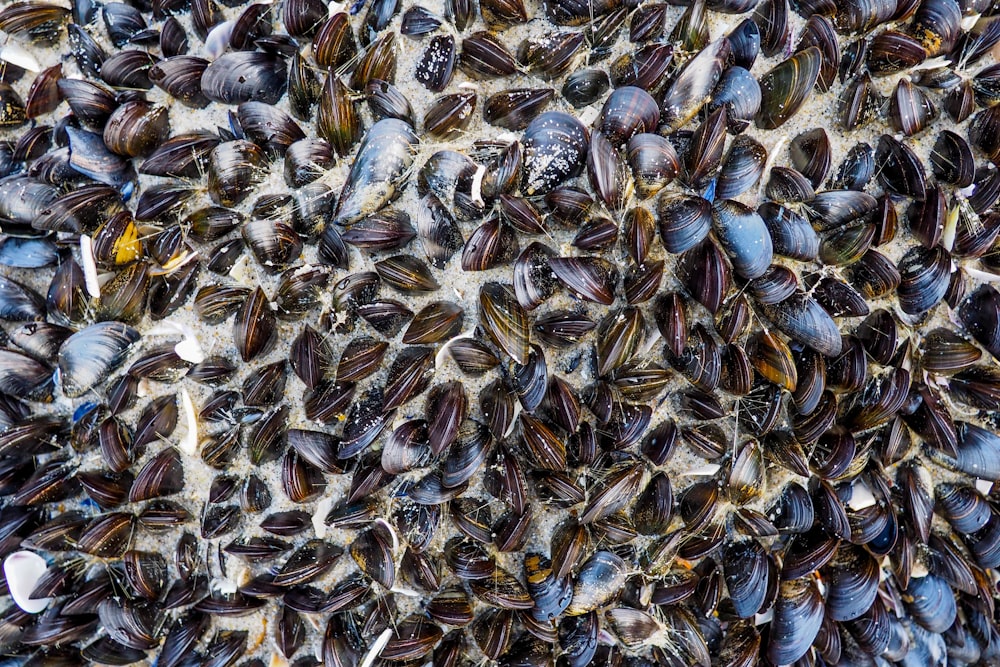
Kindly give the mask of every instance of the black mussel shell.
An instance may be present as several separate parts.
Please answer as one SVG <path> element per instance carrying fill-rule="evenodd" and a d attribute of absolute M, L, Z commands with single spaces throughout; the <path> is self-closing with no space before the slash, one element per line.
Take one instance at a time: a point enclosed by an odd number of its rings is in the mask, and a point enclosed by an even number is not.
<path fill-rule="evenodd" d="M 236 104 L 252 101 L 258 101 L 274 105 L 283 96 L 287 87 L 287 64 L 280 58 L 270 54 L 254 51 L 238 51 L 224 54 L 208 65 L 201 77 L 201 86 L 203 94 L 211 100 L 227 104 Z"/>
<path fill-rule="evenodd" d="M 840 355 L 842 343 L 840 333 L 830 315 L 812 298 L 802 293 L 796 293 L 782 302 L 772 305 L 762 304 L 763 314 L 780 330 L 794 340 L 810 347 L 829 358 Z"/>
<path fill-rule="evenodd" d="M 764 165 L 767 159 L 767 152 L 759 142 L 745 135 L 741 135 L 731 144 L 729 152 L 723 162 L 719 176 L 716 183 L 716 197 L 723 199 L 731 199 L 740 195 L 756 186 L 763 173 Z"/>
<path fill-rule="evenodd" d="M 866 62 L 869 70 L 874 76 L 889 75 L 915 66 L 927 59 L 928 53 L 919 40 L 906 34 L 892 30 L 887 30 L 878 34 L 872 39 L 868 49 Z"/>
<path fill-rule="evenodd" d="M 653 132 L 658 124 L 660 112 L 655 99 L 644 90 L 633 86 L 626 86 L 617 89 L 608 97 L 594 126 L 616 147 L 620 147 L 637 133 Z"/>
<path fill-rule="evenodd" d="M 876 151 L 876 169 L 881 184 L 893 193 L 911 197 L 919 200 L 924 198 L 926 176 L 923 164 L 910 147 L 888 135 L 881 135 Z"/>
<path fill-rule="evenodd" d="M 546 194 L 563 181 L 577 175 L 582 171 L 588 143 L 588 134 L 586 128 L 574 117 L 561 112 L 546 112 L 533 119 L 523 134 L 524 156 L 524 168 L 523 187 L 528 195 Z"/>
<path fill-rule="evenodd" d="M 140 337 L 139 332 L 124 324 L 113 322 L 102 322 L 91 326 L 72 335 L 61 345 L 58 357 L 61 381 L 64 393 L 69 396 L 79 396 L 107 377 L 108 373 L 124 362 L 129 349 Z"/>
<path fill-rule="evenodd" d="M 952 184 L 958 187 L 966 187 L 972 183 L 975 176 L 975 165 L 970 146 L 964 138 L 957 134 L 948 130 L 943 130 L 940 134 L 930 155 L 930 161 L 934 175 L 939 181 Z"/>
<path fill-rule="evenodd" d="M 640 133 L 633 136 L 628 142 L 626 150 L 628 163 L 631 168 L 637 194 L 644 198 L 653 196 L 674 179 L 680 171 L 680 164 L 676 151 L 670 141 L 656 134 Z"/>
<path fill-rule="evenodd" d="M 708 45 L 689 61 L 668 89 L 660 104 L 661 116 L 660 121 L 673 129 L 678 129 L 690 120 L 710 98 L 725 68 L 725 63 L 731 52 L 730 42 L 725 38 L 721 38 Z"/>
<path fill-rule="evenodd" d="M 801 658 L 807 651 L 818 633 L 823 620 L 824 612 L 823 600 L 815 580 L 808 578 L 781 582 L 774 610 L 774 616 L 769 629 L 770 634 L 767 649 L 767 658 L 776 664 L 787 664 Z"/>
<path fill-rule="evenodd" d="M 397 118 L 415 127 L 414 113 L 409 101 L 397 87 L 387 82 L 375 79 L 370 82 L 366 89 L 368 105 L 376 121 L 385 118 Z"/>
<path fill-rule="evenodd" d="M 396 189 L 407 173 L 412 163 L 417 140 L 412 128 L 405 122 L 392 118 L 386 118 L 375 123 L 367 132 L 357 153 L 338 201 L 333 222 L 339 225 L 347 225 L 377 211 L 396 196 Z"/>
<path fill-rule="evenodd" d="M 529 71 L 535 73 L 543 79 L 554 79 L 566 73 L 574 62 L 577 53 L 582 46 L 585 38 L 584 32 L 551 32 L 540 37 L 527 39 L 519 45 L 517 56 L 519 62 Z"/>
<path fill-rule="evenodd" d="M 211 102 L 201 90 L 201 78 L 209 63 L 204 59 L 193 56 L 177 55 L 160 61 L 149 69 L 148 76 L 151 82 L 187 106 L 200 109 L 205 107 Z"/>
<path fill-rule="evenodd" d="M 87 177 L 116 188 L 122 188 L 136 179 L 135 167 L 128 161 L 109 150 L 101 135 L 89 131 L 67 128 L 70 142 L 70 167 Z"/>
<path fill-rule="evenodd" d="M 567 77 L 561 91 L 564 98 L 575 108 L 585 107 L 599 100 L 610 86 L 610 79 L 605 71 L 597 69 L 582 69 L 574 72 Z"/>
<path fill-rule="evenodd" d="M 760 87 L 756 79 L 749 71 L 741 67 L 735 66 L 726 69 L 713 92 L 708 108 L 711 111 L 725 105 L 728 128 L 731 132 L 740 132 L 744 130 L 758 113 L 762 99 Z"/>
<path fill-rule="evenodd" d="M 515 88 L 498 92 L 487 98 L 483 107 L 483 116 L 487 123 L 510 130 L 524 130 L 534 118 L 545 109 L 554 96 L 554 91 L 549 88 Z"/>
<path fill-rule="evenodd" d="M 501 39 L 493 33 L 486 31 L 471 34 L 462 41 L 462 50 L 460 56 L 460 66 L 473 79 L 489 79 L 509 77 L 517 71 L 517 64 L 513 56 L 505 47 Z"/>
<path fill-rule="evenodd" d="M 144 102 L 133 101 L 123 104 L 113 112 L 104 128 L 103 137 L 107 147 L 118 154 L 131 157 L 143 156 L 158 147 L 169 136 L 169 123 L 167 117 L 167 109 Z"/>
<path fill-rule="evenodd" d="M 735 272 L 748 280 L 761 276 L 771 264 L 773 253 L 771 238 L 763 219 L 756 211 L 734 200 L 717 200 L 712 209 L 712 218 L 713 230 L 721 246 L 729 256 Z"/>
<path fill-rule="evenodd" d="M 758 212 L 764 221 L 772 240 L 774 253 L 783 256 L 806 261 L 814 260 L 819 255 L 820 239 L 810 222 L 790 209 L 771 202 L 765 202 L 758 208 Z"/>
<path fill-rule="evenodd" d="M 760 79 L 762 98 L 761 109 L 756 118 L 757 126 L 763 129 L 774 129 L 781 126 L 797 112 L 805 102 L 812 90 L 819 76 L 823 58 L 821 51 L 816 46 L 811 46 L 781 63 L 763 75 Z"/>
<path fill-rule="evenodd" d="M 195 177 L 200 175 L 207 161 L 208 156 L 220 141 L 218 135 L 205 131 L 174 135 L 153 151 L 139 167 L 139 173 L 156 176 Z"/>
<path fill-rule="evenodd" d="M 712 208 L 710 203 L 702 197 L 675 193 L 661 195 L 658 201 L 657 214 L 661 243 L 668 252 L 679 254 L 698 246 L 707 236 L 712 226 Z"/>

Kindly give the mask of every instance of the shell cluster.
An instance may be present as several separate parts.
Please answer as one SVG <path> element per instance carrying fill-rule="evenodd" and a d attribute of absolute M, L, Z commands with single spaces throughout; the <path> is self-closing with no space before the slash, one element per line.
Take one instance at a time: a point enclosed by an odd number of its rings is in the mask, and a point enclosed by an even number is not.
<path fill-rule="evenodd" d="M 694 0 L 682 7 L 652 0 L 396 0 L 240 2 L 236 0 L 17 0 L 0 7 L 0 551 L 3 576 L 1 665 L 312 666 L 505 666 L 1000 665 L 996 603 L 1000 546 L 1000 290 L 1000 65 L 991 64 L 1000 33 L 992 1 L 976 0 Z"/>

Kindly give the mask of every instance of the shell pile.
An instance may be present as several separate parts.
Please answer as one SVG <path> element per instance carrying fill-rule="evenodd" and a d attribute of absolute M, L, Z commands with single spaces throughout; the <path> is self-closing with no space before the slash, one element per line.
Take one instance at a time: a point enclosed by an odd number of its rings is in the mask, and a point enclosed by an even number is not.
<path fill-rule="evenodd" d="M 0 553 L 3 569 L 0 665 L 413 666 L 1000 665 L 996 604 L 1000 545 L 1000 209 L 1000 66 L 991 63 L 1000 32 L 991 0 L 696 0 L 682 7 L 651 0 L 358 0 L 349 6 L 315 0 L 248 3 L 235 0 L 17 0 L 0 6 Z"/>

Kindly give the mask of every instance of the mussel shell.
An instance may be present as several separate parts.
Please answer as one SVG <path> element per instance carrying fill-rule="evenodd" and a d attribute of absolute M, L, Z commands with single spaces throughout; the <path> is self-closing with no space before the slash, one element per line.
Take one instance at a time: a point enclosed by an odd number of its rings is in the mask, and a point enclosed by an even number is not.
<path fill-rule="evenodd" d="M 429 193 L 422 198 L 418 204 L 416 216 L 416 230 L 425 254 L 435 267 L 442 268 L 451 256 L 462 247 L 464 242 L 459 228 L 456 221 L 447 207 L 433 193 Z"/>
<path fill-rule="evenodd" d="M 826 602 L 826 613 L 832 620 L 845 621 L 857 618 L 870 608 L 877 595 L 880 569 L 876 560 L 862 549 L 845 545 L 840 548 L 835 556 L 823 569 L 824 579 L 830 581 L 833 586 Z"/>
<path fill-rule="evenodd" d="M 171 176 L 184 178 L 188 177 L 192 178 L 200 176 L 207 161 L 207 157 L 220 142 L 219 136 L 213 133 L 201 130 L 195 132 L 178 134 L 165 141 L 144 160 L 139 169 L 139 173 L 156 176 Z"/>
<path fill-rule="evenodd" d="M 986 526 L 992 516 L 989 506 L 985 498 L 974 487 L 964 484 L 942 483 L 935 488 L 935 496 L 942 514 L 956 530 L 964 534 L 972 534 Z"/>
<path fill-rule="evenodd" d="M 392 31 L 384 31 L 368 48 L 361 56 L 351 76 L 350 85 L 356 90 L 364 90 L 370 81 L 379 80 L 394 83 L 397 64 L 397 49 L 395 45 L 396 33 Z"/>
<path fill-rule="evenodd" d="M 72 168 L 83 175 L 116 188 L 122 188 L 136 179 L 136 172 L 131 162 L 110 151 L 99 134 L 67 127 L 70 143 L 70 158 L 69 163 Z"/>
<path fill-rule="evenodd" d="M 958 314 L 965 327 L 966 331 L 992 355 L 996 358 L 1000 358 L 1000 334 L 997 329 L 1000 325 L 1000 293 L 990 285 L 983 284 L 963 301 L 959 308 Z"/>
<path fill-rule="evenodd" d="M 568 289 L 582 299 L 610 306 L 614 300 L 615 287 L 619 276 L 616 268 L 606 259 L 595 256 L 577 256 L 572 257 L 550 257 L 548 263 L 555 277 Z"/>
<path fill-rule="evenodd" d="M 209 156 L 208 183 L 208 191 L 213 201 L 221 206 L 233 207 L 249 196 L 253 185 L 262 179 L 266 157 L 258 145 L 245 140 L 223 142 L 215 147 Z"/>
<path fill-rule="evenodd" d="M 326 77 L 319 100 L 319 106 L 316 118 L 318 135 L 329 142 L 336 153 L 343 156 L 350 152 L 354 144 L 361 139 L 363 128 L 355 98 L 341 78 L 332 74 Z"/>
<path fill-rule="evenodd" d="M 396 195 L 396 190 L 412 164 L 417 138 L 409 124 L 397 119 L 387 118 L 376 122 L 367 132 L 358 151 L 338 201 L 333 222 L 339 225 L 348 225 L 379 210 Z"/>
<path fill-rule="evenodd" d="M 406 10 L 403 14 L 400 26 L 400 33 L 409 37 L 417 37 L 423 35 L 432 33 L 440 27 L 441 21 L 439 17 L 427 9 L 418 5 L 415 5 Z"/>
<path fill-rule="evenodd" d="M 731 52 L 730 42 L 725 38 L 720 38 L 708 45 L 686 63 L 683 69 L 666 92 L 660 104 L 661 114 L 660 121 L 672 130 L 678 129 L 689 121 L 709 99 L 725 68 L 725 63 Z"/>
<path fill-rule="evenodd" d="M 823 601 L 815 581 L 810 578 L 782 582 L 774 609 L 767 649 L 767 658 L 775 664 L 788 664 L 796 661 L 807 652 L 820 629 L 824 614 Z"/>
<path fill-rule="evenodd" d="M 714 314 L 719 312 L 724 298 L 729 289 L 731 278 L 730 269 L 722 251 L 712 241 L 705 241 L 682 254 L 678 266 L 678 275 L 692 296 Z"/>
<path fill-rule="evenodd" d="M 119 88 L 149 89 L 154 86 L 148 76 L 149 70 L 160 60 L 145 51 L 135 50 L 124 50 L 116 53 L 107 58 L 101 66 L 101 78 L 109 85 Z"/>
<path fill-rule="evenodd" d="M 923 199 L 926 188 L 925 169 L 922 162 L 909 146 L 884 133 L 879 140 L 876 151 L 876 169 L 879 176 L 879 182 L 888 190 L 894 193 L 915 198 L 919 200 Z"/>
<path fill-rule="evenodd" d="M 580 32 L 561 31 L 547 33 L 538 38 L 529 38 L 520 44 L 517 55 L 518 61 L 530 71 L 545 79 L 554 79 L 566 73 L 572 65 L 580 48 L 583 44 L 585 37 L 584 33 Z"/>
<path fill-rule="evenodd" d="M 728 126 L 731 132 L 736 132 L 744 130 L 759 111 L 762 100 L 760 87 L 755 77 L 747 70 L 737 65 L 726 69 L 712 94 L 712 99 L 708 106 L 710 112 L 721 106 L 726 106 Z"/>
<path fill-rule="evenodd" d="M 929 310 L 943 299 L 949 285 L 952 261 L 947 251 L 938 246 L 930 249 L 919 246 L 910 249 L 900 260 L 898 266 L 902 277 L 897 292 L 903 312 L 910 314 L 919 314 Z"/>
<path fill-rule="evenodd" d="M 696 189 L 708 188 L 722 160 L 726 134 L 727 111 L 725 107 L 720 107 L 711 113 L 693 132 L 684 157 L 686 179 L 690 185 Z"/>
<path fill-rule="evenodd" d="M 483 106 L 483 112 L 484 120 L 489 124 L 511 130 L 524 130 L 535 117 L 545 109 L 554 96 L 554 91 L 550 88 L 513 88 L 498 92 L 487 98 Z"/>
<path fill-rule="evenodd" d="M 940 181 L 952 184 L 958 187 L 966 187 L 972 183 L 975 175 L 975 167 L 971 149 L 967 141 L 959 135 L 948 130 L 943 130 L 940 134 L 930 155 L 930 160 L 935 177 Z"/>
<path fill-rule="evenodd" d="M 737 201 L 723 199 L 715 202 L 712 209 L 712 226 L 719 243 L 729 256 L 735 272 L 749 280 L 762 276 L 770 265 L 773 257 L 773 247 L 770 235 L 762 217 L 754 210 Z"/>
<path fill-rule="evenodd" d="M 807 346 L 828 357 L 835 357 L 840 354 L 842 345 L 840 333 L 832 319 L 814 299 L 800 292 L 777 304 L 771 305 L 763 305 L 762 309 L 765 316 L 780 330 L 791 338 Z"/>
<path fill-rule="evenodd" d="M 270 54 L 256 51 L 238 51 L 224 54 L 208 65 L 201 77 L 202 92 L 208 99 L 225 104 L 236 104 L 252 101 L 258 101 L 273 105 L 284 95 L 287 87 L 287 68 L 283 60 Z"/>
<path fill-rule="evenodd" d="M 781 63 L 760 77 L 762 100 L 760 112 L 756 115 L 756 124 L 763 129 L 774 129 L 781 126 L 799 110 L 807 99 L 819 76 L 823 58 L 821 51 L 816 46 L 811 46 Z"/>
<path fill-rule="evenodd" d="M 937 115 L 937 108 L 928 96 L 922 90 L 905 80 L 900 80 L 890 99 L 889 120 L 890 126 L 895 130 L 902 133 L 906 136 L 912 136 L 923 130 Z"/>
<path fill-rule="evenodd" d="M 269 154 L 277 156 L 284 155 L 289 146 L 296 142 L 305 139 L 305 134 L 292 118 L 279 109 L 263 102 L 252 101 L 241 104 L 237 110 L 237 118 L 243 131 L 248 138 L 267 150 Z"/>
<path fill-rule="evenodd" d="M 793 166 L 812 183 L 814 188 L 818 188 L 825 178 L 830 166 L 832 151 L 829 137 L 823 128 L 816 128 L 801 133 L 792 139 L 789 146 L 789 151 Z"/>
<path fill-rule="evenodd" d="M 343 11 L 336 11 L 322 23 L 313 36 L 313 44 L 316 63 L 321 67 L 327 69 L 341 67 L 357 55 L 358 48 L 349 15 Z"/>
<path fill-rule="evenodd" d="M 114 109 L 116 105 L 113 93 L 105 87 L 82 79 L 74 79 L 60 78 L 56 84 L 60 95 L 67 103 L 77 116 L 89 126 L 100 128 Z M 23 112 L 23 103 L 21 107 Z"/>
<path fill-rule="evenodd" d="M 764 604 L 769 586 L 769 578 L 776 577 L 776 573 L 765 549 L 756 540 L 750 540 L 733 542 L 726 546 L 723 558 L 723 569 L 727 587 L 737 616 L 741 618 L 749 618 L 756 614 Z"/>
<path fill-rule="evenodd" d="M 672 144 L 665 138 L 655 134 L 641 133 L 632 136 L 627 145 L 627 160 L 633 175 L 637 192 L 642 197 L 651 197 L 672 181 L 681 169 L 677 154 Z"/>
<path fill-rule="evenodd" d="M 978 478 L 994 481 L 1000 477 L 1000 460 L 997 455 L 1000 447 L 1000 438 L 990 431 L 966 422 L 957 422 L 956 427 L 958 438 L 956 456 L 950 456 L 940 451 L 935 453 L 934 459 L 950 468 Z"/>
<path fill-rule="evenodd" d="M 166 109 L 143 102 L 127 102 L 116 109 L 111 115 L 103 131 L 104 142 L 111 150 L 121 155 L 133 157 L 145 155 L 157 147 L 168 137 L 170 128 Z"/>
<path fill-rule="evenodd" d="M 397 87 L 387 82 L 376 79 L 370 82 L 366 89 L 368 105 L 376 121 L 385 118 L 396 118 L 415 126 L 415 120 L 414 113 L 409 101 Z"/>
<path fill-rule="evenodd" d="M 774 253 L 783 256 L 804 261 L 811 261 L 819 255 L 820 240 L 814 229 L 808 220 L 788 208 L 779 205 L 773 202 L 765 202 L 757 209 L 764 222 L 772 239 Z"/>
<path fill-rule="evenodd" d="M 70 336 L 60 347 L 59 356 L 60 376 L 64 393 L 72 397 L 79 396 L 107 377 L 108 373 L 124 362 L 129 349 L 140 337 L 139 332 L 124 324 L 113 322 L 102 322 L 90 326 Z"/>
<path fill-rule="evenodd" d="M 660 114 L 656 101 L 647 91 L 633 86 L 625 86 L 616 89 L 607 99 L 595 124 L 595 129 L 602 133 L 614 147 L 619 147 L 637 134 L 655 131 Z"/>
<path fill-rule="evenodd" d="M 598 196 L 611 211 L 620 211 L 632 196 L 633 184 L 630 172 L 623 157 L 600 132 L 595 132 L 591 137 L 587 158 L 587 169 L 590 182 Z M 588 248 L 577 240 L 577 247 Z M 612 233 L 617 234 L 616 226 Z"/>
<path fill-rule="evenodd" d="M 722 199 L 730 199 L 738 196 L 756 186 L 763 172 L 764 165 L 767 159 L 766 149 L 757 141 L 745 135 L 741 135 L 731 144 L 729 152 L 723 162 L 720 174 L 716 183 L 716 197 Z"/>
<path fill-rule="evenodd" d="M 374 523 L 372 527 L 358 535 L 349 547 L 349 552 L 362 571 L 368 576 L 386 588 L 392 588 L 396 574 L 393 551 L 393 540 L 388 526 L 384 523 Z"/>
<path fill-rule="evenodd" d="M 838 189 L 863 190 L 874 174 L 874 150 L 869 144 L 861 142 L 850 149 L 838 169 L 836 174 L 830 181 L 831 187 Z"/>
<path fill-rule="evenodd" d="M 610 79 L 605 71 L 598 69 L 582 69 L 571 73 L 566 79 L 561 92 L 566 101 L 576 108 L 584 107 L 599 100 L 610 86 Z"/>
<path fill-rule="evenodd" d="M 210 63 L 206 60 L 194 56 L 176 55 L 161 60 L 149 69 L 148 76 L 152 83 L 180 101 L 184 105 L 198 109 L 206 107 L 210 102 L 209 98 L 202 92 L 201 83 L 202 76 Z"/>
<path fill-rule="evenodd" d="M 809 46 L 817 46 L 823 53 L 823 59 L 818 84 L 822 90 L 829 90 L 834 83 L 841 61 L 841 53 L 838 39 L 831 20 L 822 14 L 816 13 L 809 17 L 795 50 L 800 51 Z"/>
<path fill-rule="evenodd" d="M 754 20 L 760 27 L 760 47 L 765 56 L 772 57 L 783 53 L 789 45 L 791 37 L 791 26 L 789 22 L 790 7 L 788 2 L 784 0 L 766 0 L 758 5 L 754 12 Z"/>
<path fill-rule="evenodd" d="M 679 254 L 691 249 L 703 241 L 711 229 L 713 216 L 711 204 L 705 199 L 699 196 L 676 193 L 662 194 L 658 200 L 657 213 L 661 243 L 668 252 Z"/>
<path fill-rule="evenodd" d="M 546 194 L 566 179 L 574 177 L 582 171 L 588 144 L 587 130 L 577 118 L 562 112 L 546 112 L 533 119 L 523 134 L 524 156 L 524 170 L 523 187 L 528 195 Z"/>
<path fill-rule="evenodd" d="M 954 622 L 957 612 L 954 594 L 945 580 L 932 574 L 922 577 L 914 577 L 910 579 L 909 585 L 906 590 L 907 597 L 910 601 L 907 607 L 909 612 L 917 623 L 930 632 L 943 632 Z"/>
<path fill-rule="evenodd" d="M 480 290 L 480 320 L 487 335 L 498 347 L 517 363 L 526 364 L 528 360 L 529 349 L 530 323 L 526 313 L 509 286 L 496 283 L 487 283 Z"/>
<path fill-rule="evenodd" d="M 565 613 L 571 616 L 583 614 L 601 607 L 616 596 L 625 583 L 626 563 L 614 553 L 607 551 L 597 551 L 584 563 L 576 577 L 573 589 L 573 598 Z"/>
<path fill-rule="evenodd" d="M 890 30 L 885 30 L 874 37 L 869 45 L 866 62 L 869 70 L 875 76 L 892 74 L 919 64 L 927 58 L 927 51 L 916 38 L 901 32 Z"/>
<path fill-rule="evenodd" d="M 517 71 L 517 65 L 515 59 L 505 47 L 501 39 L 491 32 L 483 31 L 468 36 L 463 40 L 460 64 L 462 68 L 471 78 L 480 79 L 488 79 L 509 77 Z"/>

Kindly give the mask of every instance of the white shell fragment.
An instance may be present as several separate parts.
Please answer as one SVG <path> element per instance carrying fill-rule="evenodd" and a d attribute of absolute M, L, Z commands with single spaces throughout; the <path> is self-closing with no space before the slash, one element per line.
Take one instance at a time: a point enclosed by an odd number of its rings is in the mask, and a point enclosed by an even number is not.
<path fill-rule="evenodd" d="M 392 628 L 386 628 L 372 644 L 367 654 L 366 654 L 359 667 L 371 667 L 376 661 L 379 655 L 389 641 L 392 636 L 393 632 Z"/>
<path fill-rule="evenodd" d="M 482 205 L 486 205 L 482 197 L 482 185 L 486 170 L 485 166 L 479 165 L 475 174 L 474 175 L 471 190 L 471 198 L 473 202 Z"/>
<path fill-rule="evenodd" d="M 172 335 L 179 334 L 183 336 L 183 340 L 174 346 L 174 350 L 181 359 L 196 364 L 203 362 L 206 357 L 193 328 L 185 324 L 169 320 L 165 320 L 149 331 L 147 335 Z"/>
<path fill-rule="evenodd" d="M 93 241 L 90 235 L 80 234 L 80 244 L 81 258 L 87 292 L 92 298 L 100 298 L 100 284 L 97 271 L 95 255 L 93 249 Z"/>
<path fill-rule="evenodd" d="M 212 28 L 205 40 L 205 54 L 213 60 L 224 54 L 228 46 L 236 23 L 233 19 L 221 23 Z"/>
<path fill-rule="evenodd" d="M 856 481 L 852 487 L 852 494 L 848 506 L 855 511 L 859 511 L 868 507 L 875 505 L 877 501 L 870 488 L 864 483 L 860 481 Z"/>
<path fill-rule="evenodd" d="M 37 72 L 41 70 L 41 66 L 35 57 L 23 47 L 15 42 L 11 41 L 0 49 L 0 59 L 6 62 L 26 70 L 33 72 Z"/>
<path fill-rule="evenodd" d="M 186 335 L 184 339 L 173 348 L 180 358 L 195 364 L 200 363 L 204 360 L 204 354 L 196 337 L 192 335 L 188 336 Z"/>
<path fill-rule="evenodd" d="M 47 572 L 48 565 L 44 558 L 31 551 L 23 550 L 11 554 L 4 560 L 3 567 L 7 585 L 14 603 L 23 611 L 30 614 L 36 614 L 42 612 L 51 602 L 52 598 L 31 599 L 30 595 L 43 575 Z"/>
<path fill-rule="evenodd" d="M 325 519 L 333 504 L 333 499 L 328 497 L 320 500 L 317 504 L 316 509 L 312 517 L 312 524 L 317 538 L 322 539 L 325 537 L 327 530 Z"/>
<path fill-rule="evenodd" d="M 695 477 L 710 477 L 716 474 L 721 467 L 717 464 L 706 463 L 705 465 L 693 467 L 683 473 L 684 476 Z"/>
<path fill-rule="evenodd" d="M 232 595 L 236 593 L 239 587 L 237 583 L 227 578 L 214 578 L 210 583 L 212 590 L 224 595 Z"/>
<path fill-rule="evenodd" d="M 198 434 L 197 413 L 190 395 L 186 388 L 181 390 L 182 405 L 185 417 L 186 428 L 186 432 L 180 444 L 181 451 L 190 456 L 194 456 L 197 452 L 199 438 Z"/>

